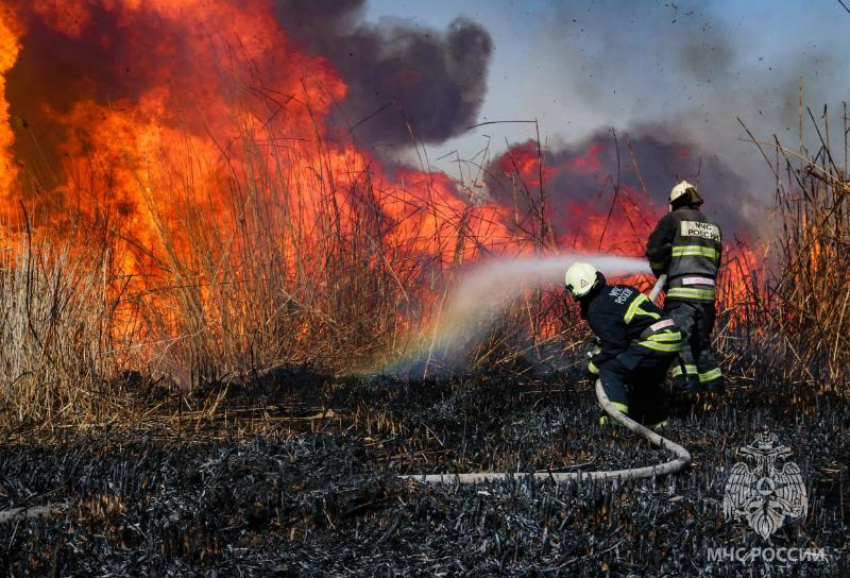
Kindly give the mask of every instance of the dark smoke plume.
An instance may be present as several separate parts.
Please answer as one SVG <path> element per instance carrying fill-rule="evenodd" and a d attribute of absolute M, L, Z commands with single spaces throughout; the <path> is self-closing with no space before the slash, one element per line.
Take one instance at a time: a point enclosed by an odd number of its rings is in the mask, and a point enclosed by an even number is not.
<path fill-rule="evenodd" d="M 339 71 L 349 88 L 349 95 L 344 107 L 349 123 L 356 126 L 354 133 L 361 142 L 382 148 L 411 144 L 411 136 L 405 121 L 409 122 L 417 138 L 427 143 L 438 143 L 460 134 L 475 121 L 486 91 L 486 74 L 493 46 L 489 33 L 474 22 L 461 18 L 456 19 L 444 33 L 399 22 L 370 24 L 358 21 L 366 0 L 279 0 L 277 6 L 278 17 L 289 37 L 311 52 L 324 56 Z"/>
<path fill-rule="evenodd" d="M 753 231 L 752 215 L 757 203 L 749 196 L 746 182 L 720 158 L 706 153 L 694 145 L 656 137 L 647 133 L 629 137 L 621 134 L 616 141 L 610 131 L 598 133 L 581 142 L 548 147 L 543 153 L 543 162 L 546 174 L 544 185 L 549 216 L 559 233 L 564 234 L 582 224 L 582 215 L 572 214 L 578 209 L 600 215 L 606 213 L 613 201 L 614 188 L 638 203 L 637 210 L 646 215 L 652 215 L 652 209 L 666 210 L 666 199 L 671 188 L 683 178 L 696 185 L 705 199 L 704 211 L 715 218 L 728 235 L 738 235 Z M 515 146 L 492 161 L 487 168 L 487 191 L 493 200 L 507 207 L 517 206 L 522 213 L 528 211 L 537 198 L 539 184 L 536 143 L 531 141 Z M 632 212 L 628 204 L 614 204 L 615 216 L 623 211 Z M 517 179 L 522 176 L 522 182 L 529 190 L 515 194 Z"/>

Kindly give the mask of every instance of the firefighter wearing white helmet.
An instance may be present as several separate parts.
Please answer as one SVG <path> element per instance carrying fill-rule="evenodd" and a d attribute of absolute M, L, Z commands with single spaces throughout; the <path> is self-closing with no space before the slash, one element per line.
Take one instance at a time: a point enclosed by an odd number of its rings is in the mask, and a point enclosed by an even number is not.
<path fill-rule="evenodd" d="M 699 195 L 695 186 L 684 180 L 674 186 L 669 195 L 669 202 L 671 206 L 680 204 L 683 200 L 687 200 L 690 204 L 698 206 L 702 204 L 703 200 Z"/>
<path fill-rule="evenodd" d="M 598 281 L 596 268 L 592 265 L 587 263 L 575 262 L 567 271 L 565 277 L 565 282 L 566 290 L 570 292 L 574 298 L 578 299 L 591 291 Z"/>
<path fill-rule="evenodd" d="M 673 367 L 674 384 L 677 389 L 688 392 L 719 392 L 723 390 L 723 376 L 711 348 L 711 336 L 716 318 L 715 301 L 715 286 L 722 254 L 722 235 L 720 227 L 700 210 L 703 200 L 695 186 L 686 181 L 681 181 L 673 187 L 669 194 L 670 212 L 661 219 L 648 239 L 646 255 L 656 276 L 667 274 L 666 295 L 664 309 L 676 322 L 685 335 L 679 360 Z"/>
<path fill-rule="evenodd" d="M 587 365 L 588 373 L 601 379 L 603 388 L 615 408 L 640 422 L 653 427 L 663 424 L 667 416 L 666 395 L 662 387 L 667 372 L 680 349 L 681 335 L 673 320 L 635 288 L 627 285 L 608 285 L 605 276 L 589 263 L 577 262 L 571 265 L 565 274 L 565 289 L 580 305 L 581 316 L 588 322 L 599 344 Z M 608 419 L 604 417 L 600 421 L 604 424 Z"/>

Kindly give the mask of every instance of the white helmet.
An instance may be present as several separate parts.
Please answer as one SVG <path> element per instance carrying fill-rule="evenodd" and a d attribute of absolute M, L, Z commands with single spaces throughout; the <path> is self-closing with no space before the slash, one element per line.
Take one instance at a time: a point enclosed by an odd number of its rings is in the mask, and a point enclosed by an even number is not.
<path fill-rule="evenodd" d="M 692 203 L 695 204 L 702 204 L 703 200 L 698 193 L 696 187 L 687 181 L 683 180 L 672 189 L 669 196 L 669 202 L 672 204 L 679 199 L 686 195 L 689 195 Z"/>
<path fill-rule="evenodd" d="M 570 292 L 574 298 L 580 298 L 590 292 L 597 282 L 597 270 L 593 265 L 581 262 L 574 262 L 568 269 L 565 276 L 565 280 L 566 290 Z"/>

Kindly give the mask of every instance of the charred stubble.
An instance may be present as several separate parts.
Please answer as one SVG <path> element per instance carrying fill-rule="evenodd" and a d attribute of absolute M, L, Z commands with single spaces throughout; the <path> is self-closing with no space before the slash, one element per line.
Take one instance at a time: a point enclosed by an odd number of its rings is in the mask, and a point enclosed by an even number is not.
<path fill-rule="evenodd" d="M 817 404 L 802 387 L 798 393 L 771 387 L 736 387 L 710 410 L 681 401 L 669 436 L 692 449 L 695 464 L 684 474 L 669 478 L 613 485 L 531 483 L 521 479 L 474 487 L 426 487 L 394 478 L 399 473 L 504 469 L 514 471 L 614 468 L 663 462 L 664 456 L 622 431 L 595 426 L 597 410 L 589 387 L 564 380 L 522 381 L 500 377 L 479 377 L 462 381 L 411 383 L 396 382 L 280 384 L 276 398 L 266 400 L 267 425 L 238 437 L 238 420 L 212 422 L 176 438 L 163 427 L 71 435 L 60 442 L 7 446 L 0 453 L 0 483 L 6 507 L 50 503 L 64 505 L 50 517 L 19 519 L 0 526 L 4 575 L 198 575 L 287 576 L 438 575 L 737 576 L 743 569 L 706 560 L 707 550 L 715 546 L 758 545 L 750 530 L 722 519 L 723 488 L 736 451 L 767 423 L 793 451 L 809 486 L 810 513 L 803 526 L 784 528 L 772 537 L 774 545 L 814 545 L 827 548 L 840 560 L 848 538 L 847 475 L 849 403 L 837 395 L 822 392 Z M 821 565 L 800 564 L 779 575 L 828 576 Z M 232 415 L 239 415 L 236 397 L 224 403 Z M 828 569 L 836 575 L 847 570 L 839 561 Z"/>

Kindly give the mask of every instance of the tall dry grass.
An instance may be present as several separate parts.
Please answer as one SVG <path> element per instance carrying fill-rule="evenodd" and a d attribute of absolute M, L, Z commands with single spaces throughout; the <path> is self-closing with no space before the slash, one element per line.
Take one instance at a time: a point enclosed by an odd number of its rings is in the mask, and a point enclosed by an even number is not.
<path fill-rule="evenodd" d="M 142 248 L 110 219 L 85 213 L 63 214 L 61 229 L 43 221 L 24 228 L 4 245 L 0 259 L 0 365 L 0 397 L 5 425 L 79 423 L 123 419 L 136 409 L 124 375 L 129 369 L 176 385 L 185 391 L 215 382 L 248 384 L 281 366 L 304 365 L 339 373 L 402 355 L 415 342 L 427 341 L 428 321 L 438 317 L 459 264 L 498 252 L 549 253 L 563 249 L 548 218 L 546 182 L 529 187 L 518 173 L 511 181 L 515 201 L 510 222 L 490 223 L 477 203 L 447 206 L 437 183 L 424 182 L 412 187 L 390 183 L 368 163 L 342 162 L 319 128 L 297 147 L 288 146 L 284 122 L 257 124 L 239 123 L 227 152 L 214 159 L 163 154 L 146 162 L 156 164 L 155 174 L 126 161 L 135 176 L 140 206 L 151 222 L 149 245 Z M 849 186 L 824 143 L 823 149 L 813 156 L 792 156 L 776 143 L 777 158 L 785 158 L 787 181 L 779 188 L 778 207 L 783 224 L 779 272 L 772 280 L 758 274 L 760 266 L 745 251 L 729 252 L 720 283 L 722 304 L 717 341 L 727 363 L 744 375 L 825 375 L 844 380 L 848 361 L 846 327 L 850 319 L 847 244 L 850 239 L 850 213 L 844 205 Z M 516 375 L 540 366 L 563 367 L 563 361 L 576 358 L 588 331 L 557 292 L 532 290 L 510 306 L 503 321 L 469 351 L 468 367 L 510 368 Z M 110 173 L 92 171 L 78 195 L 109 191 Z M 124 270 L 127 253 L 134 252 L 135 271 Z"/>
<path fill-rule="evenodd" d="M 110 255 L 103 245 L 90 252 L 69 240 L 51 239 L 36 241 L 29 237 L 0 249 L 0 396 L 3 426 L 8 427 L 24 424 L 47 426 L 71 422 L 101 422 L 124 414 L 121 373 L 127 358 L 122 335 L 115 331 L 121 296 L 116 289 Z"/>
<path fill-rule="evenodd" d="M 333 144 L 317 129 L 312 139 L 294 148 L 267 144 L 286 141 L 285 126 L 270 121 L 262 126 L 239 124 L 236 144 L 228 149 L 225 174 L 203 188 L 173 186 L 198 180 L 191 165 L 174 166 L 169 159 L 160 159 L 166 168 L 155 180 L 139 175 L 139 188 L 155 223 L 156 243 L 160 249 L 150 274 L 139 280 L 131 294 L 139 313 L 140 334 L 149 336 L 149 371 L 170 375 L 186 390 L 210 382 L 248 382 L 281 366 L 306 364 L 328 372 L 342 372 L 400 355 L 439 307 L 453 266 L 463 259 L 476 259 L 492 240 L 483 236 L 478 209 L 471 204 L 461 209 L 447 204 L 440 191 L 425 179 L 412 188 L 390 183 L 368 164 L 340 163 Z"/>
<path fill-rule="evenodd" d="M 778 232 L 776 241 L 777 261 L 773 275 L 758 304 L 764 338 L 776 344 L 785 372 L 797 379 L 846 389 L 850 364 L 850 222 L 850 180 L 848 176 L 848 161 L 850 124 L 845 103 L 839 137 L 833 140 L 830 133 L 829 111 L 825 106 L 819 120 L 809 109 L 803 112 L 801 86 L 800 138 L 796 146 L 785 145 L 775 137 L 771 142 L 752 141 L 758 146 L 775 177 Z M 804 145 L 804 131 L 812 134 L 817 145 L 812 151 Z"/>

